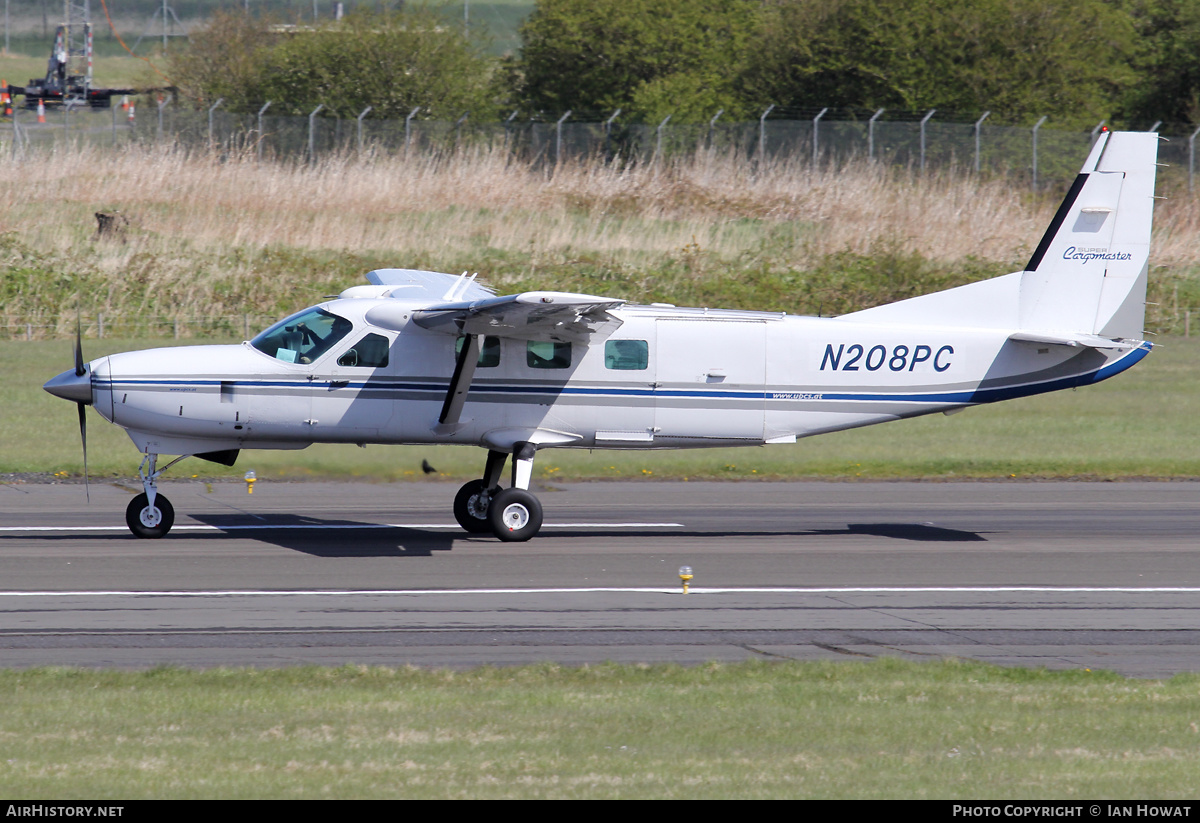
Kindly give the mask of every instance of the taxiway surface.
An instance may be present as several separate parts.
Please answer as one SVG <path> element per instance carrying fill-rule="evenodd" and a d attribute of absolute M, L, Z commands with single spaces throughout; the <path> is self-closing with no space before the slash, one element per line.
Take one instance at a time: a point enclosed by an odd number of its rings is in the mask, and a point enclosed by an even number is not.
<path fill-rule="evenodd" d="M 509 544 L 461 533 L 448 512 L 456 483 L 259 483 L 251 496 L 242 483 L 164 482 L 177 513 L 176 528 L 164 541 L 138 541 L 123 526 L 124 505 L 137 489 L 127 484 L 93 484 L 88 505 L 81 485 L 0 484 L 0 665 L 152 666 L 157 665 L 406 664 L 456 666 L 554 661 L 571 664 L 606 660 L 685 663 L 756 658 L 861 659 L 887 654 L 927 659 L 955 655 L 1009 665 L 1105 668 L 1140 677 L 1200 670 L 1200 483 L 921 483 L 615 482 L 564 484 L 538 491 L 547 512 L 543 533 L 526 544 Z M 677 574 L 683 564 L 695 570 L 691 594 L 682 595 Z"/>

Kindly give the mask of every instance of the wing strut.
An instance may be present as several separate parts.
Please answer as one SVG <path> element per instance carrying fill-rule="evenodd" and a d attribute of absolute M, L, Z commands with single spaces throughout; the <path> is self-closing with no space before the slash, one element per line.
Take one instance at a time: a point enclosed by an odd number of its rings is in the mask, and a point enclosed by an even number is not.
<path fill-rule="evenodd" d="M 465 336 L 465 341 L 457 358 L 455 368 L 439 418 L 439 424 L 452 425 L 459 422 L 470 384 L 473 378 L 478 362 L 481 345 L 481 335 L 470 334 Z"/>

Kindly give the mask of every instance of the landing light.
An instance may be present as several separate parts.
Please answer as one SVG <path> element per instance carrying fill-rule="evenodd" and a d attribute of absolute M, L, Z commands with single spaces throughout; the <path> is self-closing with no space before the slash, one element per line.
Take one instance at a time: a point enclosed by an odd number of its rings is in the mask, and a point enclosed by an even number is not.
<path fill-rule="evenodd" d="M 683 594 L 689 593 L 689 583 L 693 576 L 692 568 L 689 566 L 681 566 L 678 573 L 682 583 L 683 590 Z"/>

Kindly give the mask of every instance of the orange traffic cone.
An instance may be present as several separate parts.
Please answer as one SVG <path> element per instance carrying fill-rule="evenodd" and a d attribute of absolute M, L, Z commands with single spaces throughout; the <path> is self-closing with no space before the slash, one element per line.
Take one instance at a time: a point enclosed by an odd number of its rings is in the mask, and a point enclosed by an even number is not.
<path fill-rule="evenodd" d="M 37 122 L 43 124 L 46 122 L 45 115 L 45 109 L 43 100 L 39 99 L 37 109 Z"/>
<path fill-rule="evenodd" d="M 0 79 L 0 104 L 3 110 L 4 116 L 12 116 L 12 111 L 11 96 L 8 92 L 8 86 L 6 80 Z"/>
<path fill-rule="evenodd" d="M 128 95 L 123 95 L 122 103 L 121 104 L 121 108 L 123 111 L 127 111 L 130 105 Z"/>

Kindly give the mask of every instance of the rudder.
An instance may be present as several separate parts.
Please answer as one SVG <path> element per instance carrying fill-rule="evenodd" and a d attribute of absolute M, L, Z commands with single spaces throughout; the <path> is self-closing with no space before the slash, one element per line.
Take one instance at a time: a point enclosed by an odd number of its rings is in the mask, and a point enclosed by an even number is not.
<path fill-rule="evenodd" d="M 1136 339 L 1142 338 L 1158 142 L 1157 133 L 1113 132 L 1101 135 L 1022 274 L 1020 285 L 1018 320 L 1020 329 L 1093 334 L 1109 338 Z"/>

